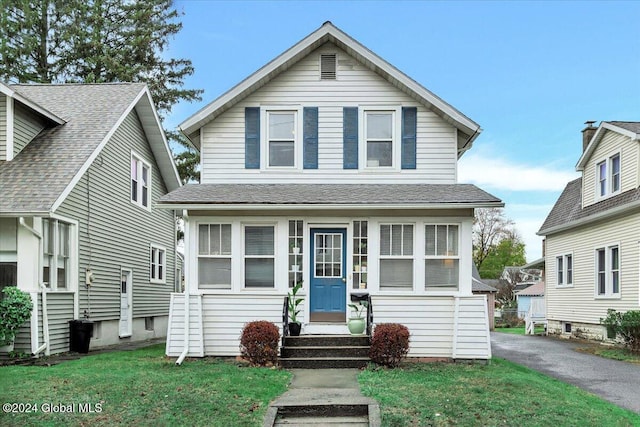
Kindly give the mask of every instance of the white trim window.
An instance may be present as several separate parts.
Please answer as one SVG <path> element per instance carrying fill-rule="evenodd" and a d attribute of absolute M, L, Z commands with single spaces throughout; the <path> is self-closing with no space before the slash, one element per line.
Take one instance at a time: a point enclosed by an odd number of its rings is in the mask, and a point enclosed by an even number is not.
<path fill-rule="evenodd" d="M 232 247 L 231 224 L 198 224 L 198 289 L 231 289 L 232 271 Z"/>
<path fill-rule="evenodd" d="M 275 288 L 275 227 L 272 225 L 244 225 L 244 282 L 246 288 L 260 289 L 271 288 Z"/>
<path fill-rule="evenodd" d="M 43 218 L 43 281 L 46 286 L 51 289 L 69 289 L 71 276 L 70 264 L 71 232 L 71 225 L 55 219 Z"/>
<path fill-rule="evenodd" d="M 296 168 L 296 163 L 297 141 L 298 113 L 296 110 L 268 110 L 266 113 L 266 120 L 267 168 Z"/>
<path fill-rule="evenodd" d="M 150 283 L 166 283 L 166 249 L 160 246 L 152 244 L 150 246 Z"/>
<path fill-rule="evenodd" d="M 600 198 L 606 197 L 620 192 L 621 188 L 621 166 L 620 153 L 617 153 L 612 156 L 596 164 L 596 168 L 597 196 Z"/>
<path fill-rule="evenodd" d="M 425 290 L 442 289 L 459 289 L 459 225 L 455 224 L 426 224 L 425 229 Z"/>
<path fill-rule="evenodd" d="M 393 110 L 364 110 L 364 145 L 365 161 L 364 163 L 366 168 L 390 168 L 394 167 L 394 155 L 396 148 L 396 140 L 395 136 L 396 132 L 396 112 Z"/>
<path fill-rule="evenodd" d="M 131 202 L 150 211 L 151 180 L 152 173 L 150 164 L 146 162 L 139 156 L 132 152 L 131 157 Z"/>
<path fill-rule="evenodd" d="M 413 290 L 414 254 L 414 226 L 410 224 L 380 224 L 380 249 L 379 272 L 380 290 Z"/>
<path fill-rule="evenodd" d="M 569 286 L 573 284 L 573 258 L 572 254 L 564 254 L 556 257 L 556 270 L 557 286 Z"/>
<path fill-rule="evenodd" d="M 595 254 L 596 258 L 595 262 L 596 268 L 596 295 L 602 297 L 620 297 L 620 252 L 618 244 L 606 247 L 598 248 Z"/>

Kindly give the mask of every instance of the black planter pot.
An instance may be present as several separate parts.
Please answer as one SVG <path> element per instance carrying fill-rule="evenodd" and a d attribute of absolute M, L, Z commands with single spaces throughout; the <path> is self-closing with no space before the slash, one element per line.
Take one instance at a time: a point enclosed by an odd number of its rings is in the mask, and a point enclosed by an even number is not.
<path fill-rule="evenodd" d="M 299 323 L 289 323 L 288 325 L 289 329 L 289 332 L 291 336 L 299 336 L 301 331 L 301 324 Z"/>

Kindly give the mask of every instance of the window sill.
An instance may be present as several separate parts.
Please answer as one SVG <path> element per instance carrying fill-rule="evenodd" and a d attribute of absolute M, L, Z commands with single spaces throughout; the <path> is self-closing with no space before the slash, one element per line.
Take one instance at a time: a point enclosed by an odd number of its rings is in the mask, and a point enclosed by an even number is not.
<path fill-rule="evenodd" d="M 154 284 L 166 284 L 166 280 L 160 280 L 154 279 L 150 279 L 149 283 Z"/>
<path fill-rule="evenodd" d="M 593 298 L 596 300 L 619 300 L 621 299 L 621 295 L 619 294 L 616 294 L 612 295 L 597 295 Z"/>
<path fill-rule="evenodd" d="M 556 285 L 555 288 L 560 289 L 574 288 L 574 285 L 572 284 L 567 284 L 565 285 Z"/>
<path fill-rule="evenodd" d="M 150 206 L 145 206 L 133 200 L 130 200 L 131 204 L 139 208 L 148 212 L 152 212 L 150 211 L 152 210 Z"/>

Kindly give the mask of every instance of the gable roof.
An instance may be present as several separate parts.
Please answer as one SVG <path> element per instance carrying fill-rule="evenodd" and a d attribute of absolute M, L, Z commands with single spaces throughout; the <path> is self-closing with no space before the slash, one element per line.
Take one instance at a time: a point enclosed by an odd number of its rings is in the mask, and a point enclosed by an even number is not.
<path fill-rule="evenodd" d="M 157 204 L 158 207 L 177 209 L 209 209 L 214 206 L 218 209 L 234 209 L 252 207 L 259 207 L 264 209 L 297 208 L 309 208 L 316 209 L 320 207 L 341 209 L 400 208 L 406 209 L 499 207 L 504 205 L 501 200 L 471 184 L 281 184 L 189 184 L 162 197 Z"/>
<path fill-rule="evenodd" d="M 46 215 L 56 210 L 77 183 L 129 113 L 135 109 L 149 141 L 161 175 L 169 191 L 176 189 L 181 185 L 162 129 L 146 85 L 139 83 L 115 83 L 111 84 L 63 84 L 59 85 L 43 84 L 13 85 L 7 86 L 28 103 L 39 107 L 62 119 L 64 123 L 44 130 L 11 161 L 0 164 L 0 214 L 5 215 Z"/>
<path fill-rule="evenodd" d="M 543 296 L 545 292 L 545 281 L 540 281 L 529 286 L 519 291 L 515 292 L 518 296 Z"/>
<path fill-rule="evenodd" d="M 537 234 L 543 236 L 551 234 L 584 224 L 621 214 L 630 210 L 636 209 L 640 209 L 640 188 L 632 189 L 582 208 L 582 177 L 568 183 L 553 207 Z"/>
<path fill-rule="evenodd" d="M 576 170 L 583 171 L 588 161 L 607 131 L 612 131 L 629 137 L 633 140 L 640 141 L 640 122 L 633 122 L 611 121 L 607 122 L 603 121 L 594 134 L 579 160 L 576 166 Z"/>
<path fill-rule="evenodd" d="M 493 293 L 498 291 L 498 289 L 486 283 L 481 279 L 477 266 L 473 262 L 472 267 L 472 292 L 486 292 Z"/>
<path fill-rule="evenodd" d="M 53 113 L 39 105 L 26 98 L 19 93 L 18 93 L 9 86 L 1 82 L 0 83 L 0 92 L 15 100 L 19 102 L 33 111 L 48 119 L 52 122 L 58 124 L 64 124 L 65 120 L 59 117 Z"/>
<path fill-rule="evenodd" d="M 184 121 L 179 127 L 199 150 L 198 130 L 203 126 L 273 79 L 325 43 L 331 42 L 343 50 L 396 87 L 428 107 L 432 111 L 458 130 L 458 157 L 471 147 L 473 142 L 481 132 L 480 126 L 449 104 L 336 27 L 328 20 L 318 29 L 255 72 L 225 93 Z"/>

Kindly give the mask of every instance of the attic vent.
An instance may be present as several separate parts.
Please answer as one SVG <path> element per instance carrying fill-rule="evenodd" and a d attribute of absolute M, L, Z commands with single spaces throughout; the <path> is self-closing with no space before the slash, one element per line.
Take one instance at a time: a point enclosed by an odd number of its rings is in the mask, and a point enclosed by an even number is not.
<path fill-rule="evenodd" d="M 321 80 L 336 80 L 336 54 L 335 53 L 331 54 L 320 54 L 320 70 Z"/>

